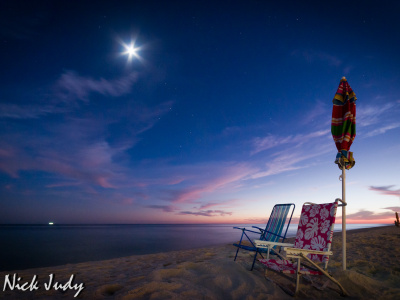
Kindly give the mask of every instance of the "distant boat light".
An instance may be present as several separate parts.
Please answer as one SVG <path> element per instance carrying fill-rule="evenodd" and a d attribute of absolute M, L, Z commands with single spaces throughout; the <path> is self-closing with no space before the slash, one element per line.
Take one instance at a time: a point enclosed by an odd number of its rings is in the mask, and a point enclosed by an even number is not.
<path fill-rule="evenodd" d="M 54 223 L 52 222 L 47 223 L 50 225 L 54 225 Z"/>

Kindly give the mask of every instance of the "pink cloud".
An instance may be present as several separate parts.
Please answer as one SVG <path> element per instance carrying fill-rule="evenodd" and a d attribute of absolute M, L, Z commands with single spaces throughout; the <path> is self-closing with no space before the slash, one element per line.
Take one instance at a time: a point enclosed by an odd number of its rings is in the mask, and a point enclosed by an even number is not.
<path fill-rule="evenodd" d="M 121 202 L 122 204 L 126 205 L 130 205 L 134 203 L 135 202 L 134 198 L 123 198 Z"/>
<path fill-rule="evenodd" d="M 191 202 L 195 201 L 205 194 L 213 192 L 233 185 L 246 178 L 255 171 L 253 169 L 245 165 L 227 166 L 229 167 L 219 166 L 209 166 L 209 168 L 214 170 L 215 175 L 207 174 L 208 176 L 205 178 L 197 178 L 196 183 L 194 185 L 175 192 L 176 193 L 175 198 L 173 201 L 174 203 Z"/>
<path fill-rule="evenodd" d="M 232 207 L 237 206 L 233 204 L 236 204 L 238 201 L 238 199 L 234 199 L 230 200 L 213 203 L 209 203 L 203 204 L 198 208 L 201 210 L 207 209 L 211 207 L 226 207 L 224 208 L 230 207 L 228 208 Z"/>
<path fill-rule="evenodd" d="M 232 215 L 232 212 L 228 212 L 221 210 L 205 210 L 207 211 L 202 210 L 200 211 L 182 211 L 178 214 L 183 215 L 188 215 L 203 216 L 210 217 L 219 216 Z"/>
<path fill-rule="evenodd" d="M 369 189 L 370 190 L 379 192 L 380 194 L 394 196 L 400 196 L 400 189 L 396 190 L 391 190 L 392 187 L 394 187 L 394 185 L 391 185 L 387 186 L 370 186 Z"/>
<path fill-rule="evenodd" d="M 392 210 L 394 212 L 400 212 L 400 206 L 396 206 L 398 207 L 387 207 L 382 209 L 385 209 Z"/>
<path fill-rule="evenodd" d="M 372 211 L 364 210 L 360 210 L 359 212 L 351 214 L 347 214 L 346 219 L 349 223 L 369 223 L 367 222 L 374 223 L 381 222 L 386 223 L 395 217 L 393 212 L 385 212 L 377 213 Z"/>
<path fill-rule="evenodd" d="M 178 209 L 176 207 L 168 205 L 146 205 L 145 207 L 149 208 L 163 210 L 161 211 L 168 212 L 174 212 Z"/>
<path fill-rule="evenodd" d="M 243 223 L 252 224 L 264 224 L 266 225 L 268 221 L 268 217 L 263 217 L 265 218 L 247 218 L 243 220 Z M 292 221 L 294 219 L 293 217 Z"/>

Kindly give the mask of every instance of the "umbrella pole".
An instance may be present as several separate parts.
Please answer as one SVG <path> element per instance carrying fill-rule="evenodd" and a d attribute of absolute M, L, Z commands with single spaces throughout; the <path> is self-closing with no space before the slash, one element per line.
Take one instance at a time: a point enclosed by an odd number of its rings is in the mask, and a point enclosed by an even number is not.
<path fill-rule="evenodd" d="M 342 210 L 342 268 L 344 272 L 346 269 L 346 203 L 347 205 L 346 198 L 346 188 L 345 183 L 346 179 L 345 164 L 343 161 L 342 166 L 342 199 L 343 203 Z"/>

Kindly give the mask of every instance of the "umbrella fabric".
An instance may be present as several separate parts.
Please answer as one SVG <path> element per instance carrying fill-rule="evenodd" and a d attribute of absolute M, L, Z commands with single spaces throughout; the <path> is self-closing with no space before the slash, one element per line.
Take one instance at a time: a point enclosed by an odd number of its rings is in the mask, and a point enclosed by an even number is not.
<path fill-rule="evenodd" d="M 339 160 L 342 156 L 344 160 L 346 169 L 349 169 L 353 167 L 355 163 L 352 152 L 349 151 L 356 135 L 356 101 L 357 99 L 355 94 L 345 78 L 342 78 L 334 98 L 333 103 L 332 117 L 331 130 L 338 152 L 336 156 L 335 163 L 339 164 Z"/>

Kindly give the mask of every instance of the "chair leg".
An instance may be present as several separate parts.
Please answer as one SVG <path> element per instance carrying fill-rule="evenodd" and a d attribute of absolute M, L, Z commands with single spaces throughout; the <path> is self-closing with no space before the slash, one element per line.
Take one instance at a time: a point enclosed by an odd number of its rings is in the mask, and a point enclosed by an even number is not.
<path fill-rule="evenodd" d="M 298 258 L 297 263 L 296 281 L 295 293 L 296 295 L 299 289 L 300 279 L 300 258 Z"/>
<path fill-rule="evenodd" d="M 244 229 L 243 227 L 242 232 L 242 234 L 239 242 L 239 246 L 240 246 L 242 242 L 243 236 L 245 234 Z M 238 248 L 236 252 L 236 254 L 234 260 L 235 262 L 240 248 L 241 247 L 236 247 Z"/>
<path fill-rule="evenodd" d="M 329 280 L 330 278 L 330 280 L 338 285 L 341 291 L 342 295 L 346 296 L 349 295 L 347 292 L 339 282 L 330 275 L 329 274 L 328 272 L 324 270 L 312 261 L 306 256 L 304 254 L 300 254 L 300 255 L 315 267 L 325 275 L 326 275 Z"/>
<path fill-rule="evenodd" d="M 237 247 L 236 255 L 235 256 L 234 260 L 235 262 L 239 251 L 239 247 Z"/>
<path fill-rule="evenodd" d="M 258 252 L 258 250 L 256 250 L 255 253 L 252 266 L 250 271 L 252 271 L 253 270 L 256 259 Z"/>

